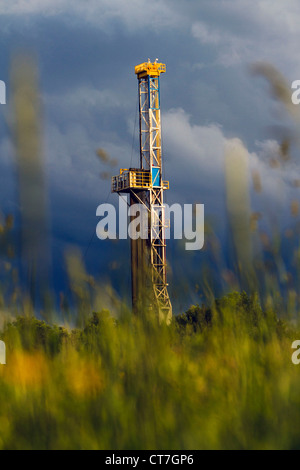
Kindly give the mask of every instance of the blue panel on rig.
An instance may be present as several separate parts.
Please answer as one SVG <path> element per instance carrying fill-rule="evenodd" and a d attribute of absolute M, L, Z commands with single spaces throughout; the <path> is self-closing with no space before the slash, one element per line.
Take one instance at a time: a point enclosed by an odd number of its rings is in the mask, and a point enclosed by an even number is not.
<path fill-rule="evenodd" d="M 161 186 L 160 169 L 161 168 L 153 167 L 152 170 L 152 186 L 155 187 L 159 187 Z"/>

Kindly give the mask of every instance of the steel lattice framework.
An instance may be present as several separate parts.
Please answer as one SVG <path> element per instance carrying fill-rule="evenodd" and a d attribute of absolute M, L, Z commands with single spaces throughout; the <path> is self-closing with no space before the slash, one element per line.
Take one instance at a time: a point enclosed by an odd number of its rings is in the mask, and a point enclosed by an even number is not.
<path fill-rule="evenodd" d="M 119 175 L 112 178 L 112 192 L 125 193 L 130 193 L 130 205 L 137 203 L 143 204 L 147 210 L 150 222 L 150 228 L 147 240 L 131 240 L 132 282 L 132 295 L 133 307 L 136 311 L 146 303 L 145 294 L 145 287 L 149 286 L 152 293 L 149 303 L 149 307 L 158 310 L 160 319 L 169 322 L 172 315 L 172 308 L 167 288 L 167 275 L 165 231 L 166 225 L 163 197 L 164 191 L 169 188 L 169 183 L 162 179 L 161 119 L 160 112 L 160 74 L 165 72 L 165 64 L 149 61 L 134 67 L 138 80 L 139 106 L 140 161 L 140 169 L 131 168 L 127 170 L 121 169 Z"/>

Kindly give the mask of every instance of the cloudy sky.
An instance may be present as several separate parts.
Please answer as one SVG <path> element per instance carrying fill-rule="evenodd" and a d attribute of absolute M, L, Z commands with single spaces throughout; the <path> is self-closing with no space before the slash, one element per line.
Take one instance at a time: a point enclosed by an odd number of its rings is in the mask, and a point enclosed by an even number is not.
<path fill-rule="evenodd" d="M 166 63 L 167 69 L 161 80 L 161 101 L 165 179 L 171 180 L 166 202 L 200 202 L 205 204 L 205 213 L 214 224 L 214 229 L 226 251 L 226 213 L 224 199 L 224 144 L 235 138 L 247 151 L 252 211 L 261 211 L 267 204 L 269 212 L 279 216 L 282 228 L 294 223 L 289 214 L 289 204 L 299 195 L 293 185 L 299 166 L 296 145 L 288 163 L 282 166 L 270 163 L 278 160 L 282 141 L 297 134 L 298 110 L 277 101 L 268 80 L 253 71 L 253 63 L 269 64 L 285 77 L 287 87 L 300 76 L 300 62 L 298 50 L 300 42 L 300 3 L 296 0 L 153 0 L 11 0 L 0 0 L 0 79 L 7 83 L 7 105 L 0 106 L 0 163 L 1 207 L 3 212 L 19 213 L 14 161 L 14 146 L 9 125 L 11 108 L 10 70 L 13 55 L 21 50 L 35 55 L 38 63 L 40 92 L 43 110 L 43 136 L 51 225 L 51 246 L 55 281 L 61 289 L 62 268 L 60 261 L 66 246 L 77 244 L 84 254 L 88 270 L 94 275 L 124 277 L 124 290 L 129 289 L 129 245 L 119 252 L 118 246 L 92 238 L 97 222 L 96 207 L 103 202 L 117 203 L 117 195 L 110 195 L 110 180 L 103 178 L 104 173 L 118 173 L 118 167 L 135 166 L 138 157 L 137 100 L 137 82 L 134 72 L 134 66 L 151 58 Z M 98 148 L 104 149 L 117 164 L 114 168 L 100 161 L 96 154 Z M 255 193 L 251 177 L 253 170 L 263 183 L 259 194 Z M 172 269 L 176 271 L 176 250 L 170 246 L 168 258 Z M 200 250 L 192 262 L 201 265 L 204 254 Z M 119 260 L 112 273 L 110 268 L 113 257 Z"/>

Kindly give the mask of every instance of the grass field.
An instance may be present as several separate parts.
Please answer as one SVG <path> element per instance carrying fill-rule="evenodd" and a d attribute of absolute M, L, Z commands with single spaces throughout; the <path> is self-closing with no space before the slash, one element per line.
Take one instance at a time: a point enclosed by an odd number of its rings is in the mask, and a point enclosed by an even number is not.
<path fill-rule="evenodd" d="M 93 314 L 86 322 L 84 328 L 71 330 L 61 327 L 52 327 L 32 317 L 21 317 L 5 326 L 1 337 L 7 344 L 7 365 L 0 367 L 0 449 L 247 449 L 294 449 L 300 447 L 300 369 L 291 362 L 291 344 L 297 337 L 297 330 L 277 320 L 273 312 L 263 312 L 254 298 L 250 299 L 244 294 L 233 294 L 219 301 L 210 309 L 195 307 L 179 317 L 168 327 L 124 314 L 117 319 L 111 317 L 108 311 Z"/>

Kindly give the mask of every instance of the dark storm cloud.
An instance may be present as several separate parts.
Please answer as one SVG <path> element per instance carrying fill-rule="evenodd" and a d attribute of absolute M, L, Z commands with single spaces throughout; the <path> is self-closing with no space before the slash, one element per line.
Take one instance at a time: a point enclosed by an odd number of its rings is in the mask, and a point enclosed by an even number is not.
<path fill-rule="evenodd" d="M 11 0 L 0 5 L 1 47 L 0 78 L 8 81 L 11 56 L 16 49 L 25 48 L 34 52 L 39 62 L 41 95 L 44 112 L 44 136 L 53 236 L 56 244 L 79 243 L 82 248 L 88 244 L 97 222 L 95 215 L 97 205 L 106 201 L 110 190 L 110 181 L 100 178 L 100 173 L 117 173 L 119 167 L 127 167 L 136 162 L 138 151 L 137 125 L 133 137 L 137 99 L 137 81 L 134 75 L 134 65 L 145 60 L 158 58 L 167 64 L 167 73 L 161 79 L 162 120 L 166 178 L 172 180 L 168 198 L 170 202 L 204 202 L 207 213 L 221 214 L 224 210 L 224 143 L 235 136 L 241 139 L 249 150 L 249 167 L 258 169 L 264 175 L 265 191 L 273 195 L 275 185 L 282 185 L 282 192 L 286 194 L 286 179 L 270 171 L 263 159 L 267 146 L 277 146 L 268 127 L 278 123 L 286 125 L 285 114 L 273 116 L 273 103 L 269 96 L 267 83 L 249 73 L 249 65 L 259 60 L 269 61 L 291 80 L 300 78 L 300 66 L 295 60 L 300 37 L 298 22 L 300 15 L 298 4 L 292 0 L 286 2 L 265 0 L 254 2 L 249 0 L 203 1 L 157 0 L 152 2 L 141 0 L 92 0 L 85 2 L 81 0 L 30 0 L 26 2 Z M 13 205 L 13 170 L 7 159 L 10 136 L 6 123 L 1 130 L 1 173 L 6 185 L 5 193 Z M 102 147 L 119 166 L 113 168 L 100 161 L 95 154 Z M 91 249 L 107 250 L 95 241 Z M 117 203 L 116 196 L 112 195 L 108 201 Z M 3 195 L 3 208 L 7 202 Z"/>

